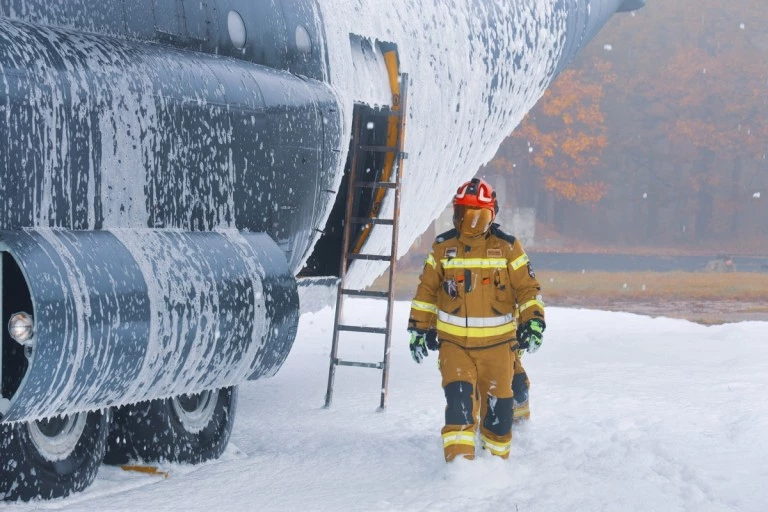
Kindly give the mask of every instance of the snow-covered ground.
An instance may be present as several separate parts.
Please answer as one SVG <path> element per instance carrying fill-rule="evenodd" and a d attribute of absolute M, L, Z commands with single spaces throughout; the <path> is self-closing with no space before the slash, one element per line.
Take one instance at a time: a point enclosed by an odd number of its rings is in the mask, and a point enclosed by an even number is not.
<path fill-rule="evenodd" d="M 513 450 L 508 462 L 482 455 L 476 460 L 444 464 L 440 435 L 444 403 L 434 354 L 419 366 L 410 359 L 405 331 L 409 303 L 401 302 L 396 308 L 388 409 L 377 413 L 381 371 L 339 367 L 332 408 L 323 409 L 333 320 L 330 308 L 302 316 L 297 342 L 284 367 L 275 378 L 241 385 L 238 410 L 230 448 L 221 460 L 196 467 L 167 465 L 168 479 L 103 467 L 94 485 L 81 494 L 50 502 L 0 505 L 0 509 L 124 510 L 396 511 L 765 511 L 768 505 L 768 322 L 746 322 L 706 327 L 686 321 L 598 311 L 550 308 L 544 345 L 539 353 L 523 358 L 532 380 L 532 420 L 514 432 Z M 383 337 L 343 334 L 341 358 L 375 361 L 382 359 Z M 370 325 L 383 324 L 384 304 L 362 300 L 346 305 L 351 317 Z"/>

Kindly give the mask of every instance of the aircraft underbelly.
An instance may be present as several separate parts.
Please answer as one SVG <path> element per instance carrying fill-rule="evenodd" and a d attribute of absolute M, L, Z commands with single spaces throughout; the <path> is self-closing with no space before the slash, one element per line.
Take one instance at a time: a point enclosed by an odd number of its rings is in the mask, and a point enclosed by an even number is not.
<path fill-rule="evenodd" d="M 338 148 L 338 107 L 327 85 L 243 61 L 0 19 L 0 120 L 0 137 L 5 155 L 0 162 L 0 228 L 11 229 L 40 226 L 81 230 L 115 228 L 171 228 L 194 231 L 232 228 L 270 234 L 280 246 L 294 271 L 310 247 L 313 229 L 320 223 L 317 190 L 330 188 L 339 172 L 337 160 L 323 156 Z M 335 146 L 326 149 L 326 139 Z"/>

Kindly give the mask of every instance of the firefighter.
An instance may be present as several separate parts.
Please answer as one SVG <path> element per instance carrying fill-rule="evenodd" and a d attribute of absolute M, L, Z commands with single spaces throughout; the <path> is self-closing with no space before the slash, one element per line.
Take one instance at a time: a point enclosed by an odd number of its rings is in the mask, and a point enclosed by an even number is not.
<path fill-rule="evenodd" d="M 439 365 L 446 402 L 445 423 L 442 432 L 445 459 L 449 462 L 458 457 L 474 459 L 476 430 L 479 425 L 481 447 L 502 458 L 507 458 L 510 450 L 513 413 L 513 375 L 519 348 L 533 352 L 540 347 L 545 326 L 540 288 L 521 244 L 516 238 L 503 232 L 493 221 L 498 211 L 497 195 L 485 180 L 475 178 L 460 186 L 453 200 L 455 228 L 437 237 L 426 260 L 415 297 L 412 302 L 408 327 L 412 357 L 419 364 L 430 350 L 439 350 Z M 520 327 L 515 319 L 519 315 Z"/>

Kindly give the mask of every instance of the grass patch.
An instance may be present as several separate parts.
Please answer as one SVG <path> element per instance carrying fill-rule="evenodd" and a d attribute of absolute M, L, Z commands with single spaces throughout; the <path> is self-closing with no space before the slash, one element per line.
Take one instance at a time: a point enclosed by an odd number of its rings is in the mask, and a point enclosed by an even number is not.
<path fill-rule="evenodd" d="M 704 324 L 716 324 L 749 320 L 768 321 L 768 273 L 662 272 L 560 272 L 541 270 L 536 273 L 547 306 L 623 311 L 646 315 L 681 318 Z M 416 269 L 405 265 L 399 266 L 395 278 L 395 297 L 399 300 L 412 300 L 418 283 L 421 268 Z M 388 276 L 386 272 L 369 289 L 386 290 Z"/>
<path fill-rule="evenodd" d="M 570 302 L 575 298 L 627 301 L 671 300 L 690 301 L 723 301 L 764 302 L 768 310 L 768 273 L 657 272 L 560 272 L 542 270 L 537 272 L 537 277 L 542 287 L 543 294 L 548 301 L 566 299 Z M 413 298 L 421 269 L 398 268 L 395 278 L 396 298 L 403 300 Z M 374 282 L 371 289 L 386 289 L 388 275 L 384 274 Z"/>
<path fill-rule="evenodd" d="M 735 301 L 754 302 L 765 301 L 768 309 L 768 274 L 743 273 L 667 272 L 662 273 L 650 272 L 592 272 L 576 273 L 540 271 L 537 276 L 548 299 L 568 299 L 578 296 L 622 301 L 631 300 L 645 301 L 654 300 L 713 301 Z"/>
<path fill-rule="evenodd" d="M 542 270 L 537 273 L 545 303 L 549 306 L 625 311 L 652 316 L 666 316 L 686 319 L 704 324 L 714 324 L 747 320 L 768 320 L 768 274 L 750 273 L 665 272 L 558 272 Z M 400 300 L 411 300 L 415 293 L 421 268 L 417 270 L 405 266 L 399 267 L 395 278 L 395 297 Z M 384 290 L 387 285 L 386 274 L 374 282 L 371 289 Z"/>

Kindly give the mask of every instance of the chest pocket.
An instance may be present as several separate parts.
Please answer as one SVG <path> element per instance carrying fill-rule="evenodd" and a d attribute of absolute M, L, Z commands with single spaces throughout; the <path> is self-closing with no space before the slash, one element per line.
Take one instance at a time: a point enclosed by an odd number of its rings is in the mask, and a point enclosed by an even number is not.
<path fill-rule="evenodd" d="M 464 289 L 463 274 L 459 272 L 447 272 L 441 284 L 438 294 L 438 307 L 453 314 L 460 309 L 464 294 Z"/>
<path fill-rule="evenodd" d="M 494 269 L 491 274 L 491 278 L 494 289 L 495 298 L 497 302 L 510 304 L 512 301 L 512 293 L 511 284 L 509 280 L 509 275 L 506 269 Z"/>

